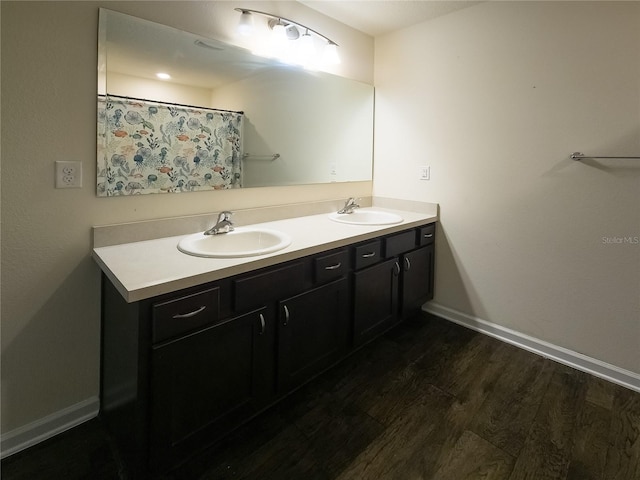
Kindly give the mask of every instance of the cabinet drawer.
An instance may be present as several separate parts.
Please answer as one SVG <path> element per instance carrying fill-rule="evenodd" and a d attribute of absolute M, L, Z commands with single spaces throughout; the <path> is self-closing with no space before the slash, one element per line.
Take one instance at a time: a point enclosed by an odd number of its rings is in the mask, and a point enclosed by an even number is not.
<path fill-rule="evenodd" d="M 354 262 L 354 268 L 357 270 L 377 263 L 382 260 L 381 249 L 381 240 L 377 240 L 355 247 L 354 252 L 355 257 Z"/>
<path fill-rule="evenodd" d="M 390 258 L 414 249 L 416 245 L 416 235 L 415 230 L 411 230 L 390 236 L 385 239 L 385 252 L 386 258 Z"/>
<path fill-rule="evenodd" d="M 277 268 L 270 269 L 234 280 L 234 304 L 236 312 L 242 312 L 260 307 L 272 301 L 299 293 L 307 287 L 305 280 L 305 264 L 301 261 Z"/>
<path fill-rule="evenodd" d="M 314 263 L 314 279 L 316 283 L 324 283 L 340 277 L 344 275 L 348 272 L 348 254 L 346 250 L 341 251 L 320 257 L 315 258 Z"/>
<path fill-rule="evenodd" d="M 219 317 L 220 287 L 213 287 L 206 290 L 152 305 L 152 320 L 153 326 L 152 339 L 154 343 L 168 339 L 217 321 Z"/>
<path fill-rule="evenodd" d="M 419 228 L 418 231 L 418 246 L 422 246 L 434 243 L 435 237 L 435 223 Z"/>

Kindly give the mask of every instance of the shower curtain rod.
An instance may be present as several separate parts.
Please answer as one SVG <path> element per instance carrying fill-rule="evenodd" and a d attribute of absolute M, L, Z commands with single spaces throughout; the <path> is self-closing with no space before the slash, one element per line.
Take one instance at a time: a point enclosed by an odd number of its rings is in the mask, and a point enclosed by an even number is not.
<path fill-rule="evenodd" d="M 140 98 L 124 96 L 109 94 L 99 94 L 98 97 L 109 98 L 114 98 L 130 100 L 156 103 L 166 105 L 198 109 L 214 110 L 215 111 L 231 113 L 244 114 L 244 111 L 238 111 L 222 109 L 211 107 L 197 106 L 193 105 L 181 104 L 169 102 Z"/>

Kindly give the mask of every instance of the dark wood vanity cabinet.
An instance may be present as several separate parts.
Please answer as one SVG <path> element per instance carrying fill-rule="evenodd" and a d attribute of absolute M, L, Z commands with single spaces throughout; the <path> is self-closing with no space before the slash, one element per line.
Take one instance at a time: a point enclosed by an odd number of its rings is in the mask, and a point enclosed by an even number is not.
<path fill-rule="evenodd" d="M 314 256 L 311 261 L 313 287 L 299 294 L 282 300 L 278 302 L 277 389 L 278 394 L 286 394 L 301 385 L 345 356 L 350 346 L 351 323 L 350 318 L 351 303 L 348 276 L 351 270 L 349 264 L 350 252 L 346 247 Z"/>
<path fill-rule="evenodd" d="M 362 345 L 406 318 L 419 312 L 422 304 L 433 298 L 435 223 L 413 230 L 409 230 L 357 246 L 355 250 L 353 281 L 353 323 L 354 327 L 353 342 L 355 346 Z"/>
<path fill-rule="evenodd" d="M 286 393 L 297 387 L 336 362 L 346 354 L 349 344 L 350 325 L 349 318 L 350 303 L 348 296 L 348 282 L 346 276 L 330 283 L 279 302 L 278 338 L 277 355 L 278 362 L 277 389 L 279 393 Z"/>
<path fill-rule="evenodd" d="M 162 466 L 169 466 L 195 449 L 203 442 L 214 440 L 221 437 L 268 403 L 273 396 L 274 361 L 272 355 L 275 336 L 275 324 L 272 313 L 266 307 L 216 323 L 206 328 L 152 347 L 150 363 L 150 454 L 150 464 L 162 471 Z"/>
<path fill-rule="evenodd" d="M 397 258 L 393 258 L 353 273 L 354 290 L 353 305 L 353 346 L 359 346 L 374 338 L 381 333 L 387 330 L 400 321 L 398 313 L 398 285 L 400 270 Z"/>
<path fill-rule="evenodd" d="M 427 301 L 433 299 L 434 263 L 434 245 L 432 244 L 403 254 L 400 262 L 402 271 L 401 282 L 401 299 L 400 303 L 402 316 L 407 317 L 415 314 L 420 311 L 422 305 Z"/>
<path fill-rule="evenodd" d="M 215 441 L 346 356 L 356 348 L 377 336 L 420 308 L 421 304 L 433 296 L 433 228 L 431 224 L 269 267 L 165 295 L 128 304 L 107 278 L 103 275 L 101 414 L 121 447 L 133 478 L 153 478 Z"/>

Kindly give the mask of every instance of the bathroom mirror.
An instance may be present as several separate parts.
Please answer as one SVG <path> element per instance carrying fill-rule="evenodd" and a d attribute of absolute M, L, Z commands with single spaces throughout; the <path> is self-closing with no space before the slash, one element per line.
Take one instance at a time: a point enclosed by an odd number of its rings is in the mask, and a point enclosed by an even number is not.
<path fill-rule="evenodd" d="M 372 180 L 374 91 L 373 86 L 327 73 L 307 70 L 255 55 L 241 48 L 110 10 L 100 8 L 98 72 L 99 119 L 98 124 L 98 195 L 104 183 L 120 184 L 119 194 L 152 193 L 151 179 L 158 183 L 165 170 L 169 176 L 185 169 L 192 173 L 197 165 L 210 182 L 190 180 L 197 190 L 295 185 Z M 100 124 L 101 100 L 106 96 L 116 101 L 107 112 L 114 112 L 124 99 L 148 110 L 156 101 L 174 108 L 242 112 L 243 119 L 234 119 L 232 129 L 238 128 L 238 151 L 227 156 L 227 167 L 193 163 L 209 140 L 204 137 L 212 132 L 199 124 L 201 135 L 192 135 L 184 142 L 199 141 L 177 163 L 166 157 L 166 166 L 159 166 L 157 158 L 153 168 L 159 173 L 147 174 L 132 160 L 128 165 L 122 148 L 101 140 L 100 135 L 114 135 L 114 127 Z M 135 149 L 149 143 L 149 122 L 130 115 L 125 119 L 138 118 L 140 123 L 131 131 L 117 130 L 118 136 L 140 139 L 127 147 L 133 159 Z M 224 184 L 211 179 L 217 169 L 231 169 L 232 162 L 236 178 Z M 172 79 L 163 81 L 156 78 L 158 72 L 170 73 Z M 157 139 L 160 135 L 158 121 L 152 120 Z"/>

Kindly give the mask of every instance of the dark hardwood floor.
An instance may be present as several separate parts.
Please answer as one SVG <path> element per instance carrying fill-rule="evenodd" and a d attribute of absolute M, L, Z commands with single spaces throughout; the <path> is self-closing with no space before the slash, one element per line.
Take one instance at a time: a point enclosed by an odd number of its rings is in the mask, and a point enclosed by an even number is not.
<path fill-rule="evenodd" d="M 547 480 L 640 480 L 640 394 L 572 369 L 440 319 L 427 315 L 408 321 L 378 339 L 240 429 L 217 446 L 204 451 L 162 480 L 216 480 L 239 479 L 264 480 Z M 2 479 L 126 479 L 118 454 L 97 418 L 30 449 L 2 461 Z"/>

